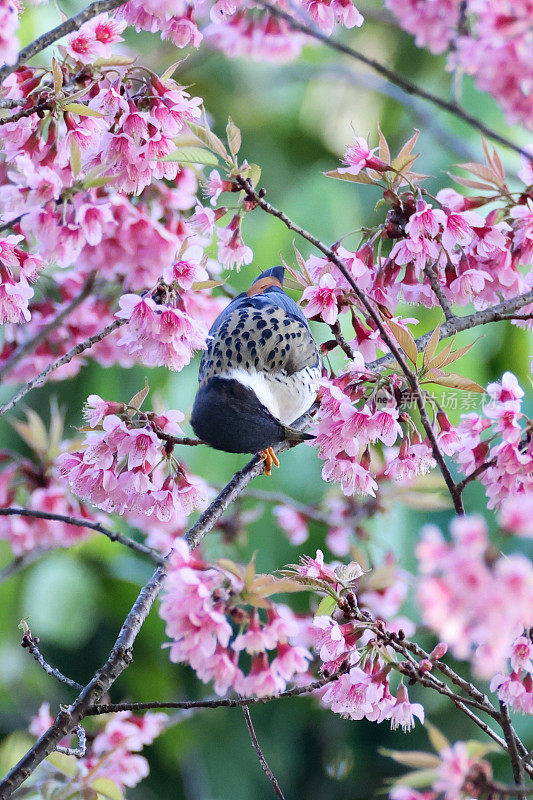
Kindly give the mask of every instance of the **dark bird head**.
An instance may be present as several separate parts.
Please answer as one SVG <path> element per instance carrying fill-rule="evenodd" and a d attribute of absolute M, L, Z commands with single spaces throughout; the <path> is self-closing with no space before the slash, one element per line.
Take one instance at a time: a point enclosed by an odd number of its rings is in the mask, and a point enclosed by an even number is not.
<path fill-rule="evenodd" d="M 198 390 L 191 417 L 191 424 L 197 436 L 212 447 L 226 452 L 254 454 L 283 441 L 297 442 L 314 437 L 284 425 L 277 420 L 259 400 L 254 391 L 233 379 L 214 377 Z"/>

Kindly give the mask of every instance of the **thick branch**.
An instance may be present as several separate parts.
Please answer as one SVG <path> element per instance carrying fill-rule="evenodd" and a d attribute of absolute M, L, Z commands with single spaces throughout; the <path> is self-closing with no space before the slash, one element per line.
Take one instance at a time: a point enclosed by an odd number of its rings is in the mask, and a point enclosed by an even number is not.
<path fill-rule="evenodd" d="M 147 555 L 154 561 L 159 564 L 164 564 L 164 559 L 161 555 L 151 548 L 124 535 L 107 528 L 100 523 L 51 512 L 39 511 L 23 508 L 8 507 L 6 508 L 0 508 L 0 516 L 5 516 L 16 515 L 26 517 L 30 517 L 66 523 L 79 527 L 88 528 L 104 535 L 113 542 L 118 542 L 126 546 L 132 550 L 143 555 Z"/>
<path fill-rule="evenodd" d="M 40 374 L 33 378 L 26 384 L 6 403 L 0 407 L 0 417 L 12 408 L 28 393 L 34 388 L 41 386 L 51 372 L 68 363 L 74 358 L 86 350 L 129 321 L 125 319 L 116 319 L 99 333 L 92 336 L 71 348 L 68 352 L 47 366 Z"/>
<path fill-rule="evenodd" d="M 6 65 L 0 68 L 0 81 L 2 81 L 22 64 L 64 36 L 79 29 L 84 23 L 101 13 L 110 11 L 124 4 L 125 0 L 98 0 L 90 5 L 85 9 L 39 37 L 20 51 L 17 61 L 12 65 Z"/>
<path fill-rule="evenodd" d="M 298 21 L 289 13 L 265 0 L 256 0 L 257 4 L 276 16 L 285 20 L 292 28 L 316 39 L 329 47 L 350 57 L 366 65 L 392 83 L 411 95 L 417 96 L 429 102 L 459 118 L 489 138 L 531 160 L 531 154 L 478 119 L 455 102 L 446 100 L 418 86 L 392 70 L 380 62 L 359 52 L 351 47 L 329 36 L 313 25 Z"/>

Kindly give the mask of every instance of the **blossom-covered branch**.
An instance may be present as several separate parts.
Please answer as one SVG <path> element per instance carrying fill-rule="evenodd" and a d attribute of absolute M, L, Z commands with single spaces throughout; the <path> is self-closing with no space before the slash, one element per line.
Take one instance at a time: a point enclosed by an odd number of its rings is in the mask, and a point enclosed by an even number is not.
<path fill-rule="evenodd" d="M 0 68 L 0 81 L 4 80 L 22 64 L 48 47 L 64 36 L 78 30 L 82 25 L 98 15 L 117 8 L 127 0 L 97 0 L 80 12 L 39 37 L 22 49 L 14 63 L 5 65 Z"/>
<path fill-rule="evenodd" d="M 283 20 L 293 29 L 318 40 L 327 46 L 364 64 L 409 94 L 425 100 L 459 118 L 491 139 L 525 157 L 529 159 L 532 155 L 524 149 L 483 122 L 454 101 L 448 101 L 431 92 L 418 86 L 401 75 L 380 62 L 335 39 L 315 26 L 297 19 L 291 14 L 266 0 L 256 0 L 257 4 L 268 10 L 272 14 Z"/>

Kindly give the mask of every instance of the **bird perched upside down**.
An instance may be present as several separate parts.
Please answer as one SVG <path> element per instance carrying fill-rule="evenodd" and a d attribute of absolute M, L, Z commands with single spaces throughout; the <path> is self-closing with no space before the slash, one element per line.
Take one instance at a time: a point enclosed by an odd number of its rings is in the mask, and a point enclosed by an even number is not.
<path fill-rule="evenodd" d="M 316 397 L 321 370 L 318 350 L 306 319 L 297 305 L 282 289 L 284 268 L 280 266 L 263 271 L 246 292 L 238 295 L 216 319 L 210 330 L 199 373 L 199 387 L 192 412 L 191 423 L 196 435 L 213 448 L 234 453 L 260 453 L 265 461 L 265 473 L 270 474 L 272 464 L 280 465 L 271 446 L 284 441 L 299 442 L 312 437 L 292 427 L 292 423 L 310 408 Z"/>

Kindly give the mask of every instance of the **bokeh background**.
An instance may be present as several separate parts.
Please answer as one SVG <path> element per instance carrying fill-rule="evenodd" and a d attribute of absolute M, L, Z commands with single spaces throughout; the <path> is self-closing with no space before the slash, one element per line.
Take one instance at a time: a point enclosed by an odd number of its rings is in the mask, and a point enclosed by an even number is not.
<path fill-rule="evenodd" d="M 229 114 L 243 132 L 242 156 L 261 165 L 269 199 L 314 234 L 329 242 L 380 218 L 373 208 L 379 198 L 376 189 L 326 179 L 322 172 L 334 168 L 353 131 L 374 141 L 379 124 L 394 151 L 420 127 L 418 170 L 433 176 L 426 183 L 432 194 L 451 182 L 446 173 L 458 161 L 482 159 L 480 136 L 459 120 L 409 96 L 338 53 L 310 45 L 298 61 L 286 66 L 229 59 L 204 47 L 190 54 L 179 70 L 179 80 L 203 98 L 215 131 L 222 136 Z M 0 586 L 0 735 L 0 772 L 5 773 L 29 739 L 24 730 L 44 699 L 55 708 L 71 699 L 72 693 L 47 677 L 20 646 L 19 619 L 26 617 L 48 660 L 83 684 L 106 659 L 121 623 L 151 569 L 147 563 L 98 536 L 70 550 L 52 552 Z M 359 800 L 383 792 L 386 779 L 402 771 L 379 752 L 382 747 L 426 748 L 428 736 L 421 726 L 403 738 L 383 724 L 345 721 L 305 697 L 251 709 L 263 750 L 288 798 L 311 800 Z M 274 794 L 260 769 L 239 708 L 176 715 L 175 722 L 147 752 L 152 774 L 127 796 L 134 798 L 183 798 L 187 800 L 261 800 Z M 190 412 L 197 381 L 198 359 L 177 375 L 160 368 L 104 369 L 91 361 L 77 378 L 32 391 L 25 403 L 48 419 L 50 400 L 56 398 L 66 414 L 67 434 L 80 423 L 82 403 L 91 392 L 112 400 L 128 400 L 147 380 L 163 406 Z M 444 59 L 415 48 L 412 37 L 401 32 L 378 1 L 359 8 L 367 19 L 362 29 L 343 33 L 340 38 L 425 88 L 449 98 L 451 76 L 445 72 Z M 196 698 L 210 694 L 187 667 L 169 664 L 162 622 L 154 610 L 136 641 L 133 664 L 113 687 L 112 698 L 138 700 Z M 532 342 L 510 325 L 501 323 L 459 336 L 460 346 L 481 336 L 474 349 L 457 364 L 457 369 L 483 385 L 511 369 L 527 390 Z M 299 548 L 292 547 L 275 523 L 268 504 L 263 504 L 260 515 L 236 542 L 227 545 L 216 532 L 208 537 L 204 550 L 209 557 L 227 556 L 246 561 L 256 550 L 258 571 L 270 571 L 324 546 L 324 528 L 312 526 L 310 540 Z M 293 264 L 293 236 L 282 224 L 258 210 L 244 219 L 243 235 L 255 254 L 253 265 L 229 276 L 229 285 L 241 291 L 261 269 L 280 263 L 280 255 Z M 316 503 L 330 488 L 320 480 L 320 466 L 312 448 L 300 447 L 283 454 L 281 469 L 256 480 L 254 487 L 282 491 L 304 503 Z M 427 513 L 397 502 L 387 514 L 372 520 L 371 556 L 393 550 L 404 568 L 414 570 L 414 547 L 420 527 L 430 518 Z M 423 700 L 429 719 L 453 739 L 478 738 L 476 730 L 441 697 L 413 690 L 412 699 Z M 185 455 L 192 470 L 214 485 L 223 485 L 247 458 L 196 448 Z M 528 144 L 527 132 L 508 128 L 497 105 L 466 78 L 462 81 L 462 101 L 468 110 L 520 144 Z M 128 31 L 126 44 L 141 52 L 141 61 L 160 72 L 184 54 L 158 38 Z M 53 5 L 34 8 L 25 15 L 21 36 L 23 43 L 58 22 L 57 12 Z M 28 452 L 5 417 L 0 428 L 2 446 Z M 484 492 L 471 485 L 465 496 L 470 511 L 484 512 Z M 439 320 L 438 311 L 422 312 L 419 334 L 433 328 Z M 518 157 L 499 151 L 512 176 L 518 166 Z M 431 512 L 431 520 L 447 528 L 450 511 Z M 7 545 L 0 541 L 0 568 L 12 559 Z M 493 760 L 497 774 L 506 779 L 505 761 L 496 755 Z M 69 16 L 83 6 L 64 2 L 61 9 Z M 325 325 L 314 328 L 318 341 L 328 338 Z M 10 396 L 12 388 L 0 386 L 0 401 Z M 311 252 L 306 242 L 295 242 L 305 256 Z M 509 547 L 495 531 L 495 546 Z M 518 719 L 518 730 L 527 737 L 526 723 Z M 358 241 L 356 233 L 345 244 L 354 249 Z"/>

